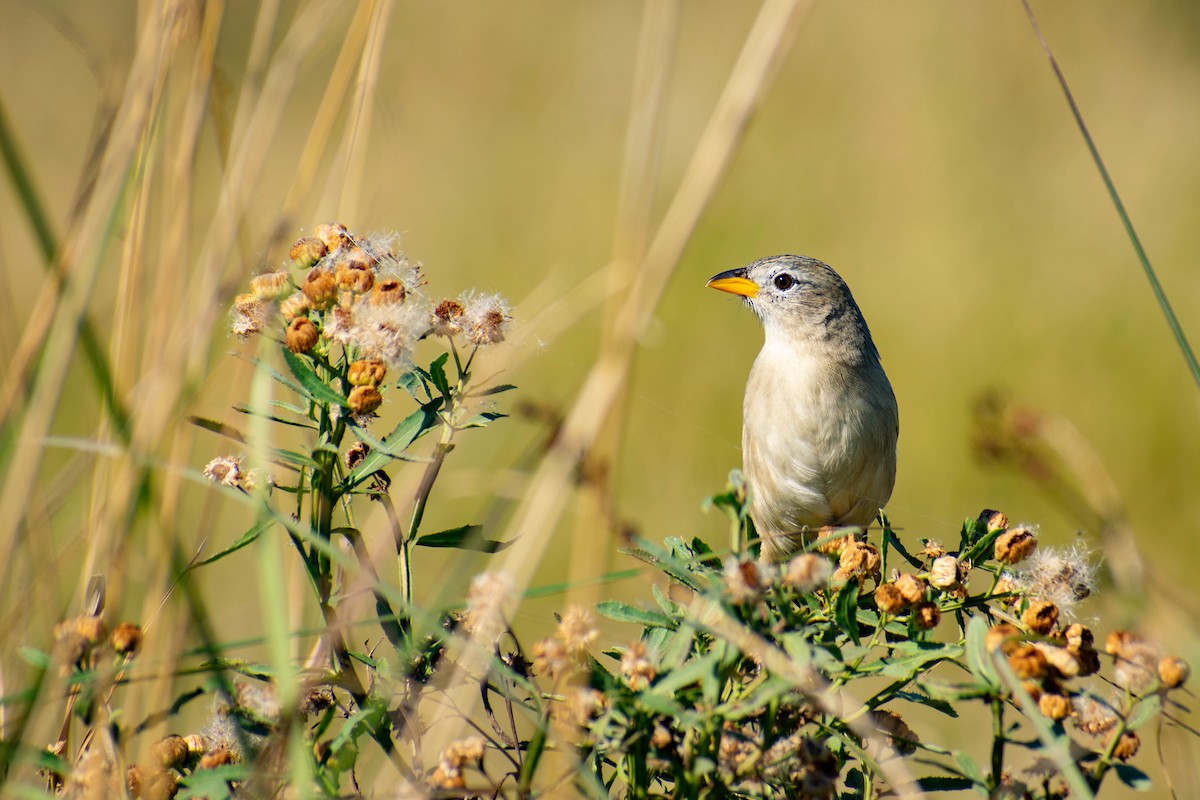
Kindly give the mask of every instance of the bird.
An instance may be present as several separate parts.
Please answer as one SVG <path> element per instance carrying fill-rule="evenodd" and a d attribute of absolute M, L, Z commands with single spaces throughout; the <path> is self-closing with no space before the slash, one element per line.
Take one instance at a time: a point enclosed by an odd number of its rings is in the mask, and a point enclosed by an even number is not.
<path fill-rule="evenodd" d="M 890 498 L 895 482 L 899 418 L 896 398 L 865 320 L 846 283 L 834 269 L 817 259 L 796 255 L 776 255 L 712 276 L 706 286 L 740 296 L 762 322 L 765 342 L 749 373 L 743 407 L 743 472 L 749 485 L 749 513 L 761 541 L 760 559 L 766 563 L 784 561 L 803 549 L 806 540 L 822 527 L 868 526 Z"/>

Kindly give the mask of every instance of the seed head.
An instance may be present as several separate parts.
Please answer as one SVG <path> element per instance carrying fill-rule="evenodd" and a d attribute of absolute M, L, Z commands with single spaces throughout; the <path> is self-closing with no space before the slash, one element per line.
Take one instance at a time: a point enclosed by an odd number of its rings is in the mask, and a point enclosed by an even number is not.
<path fill-rule="evenodd" d="M 1048 664 L 1044 655 L 1038 648 L 1030 644 L 1017 646 L 1009 656 L 1009 662 L 1016 675 L 1022 679 L 1036 679 L 1045 677 L 1048 671 Z"/>
<path fill-rule="evenodd" d="M 269 323 L 273 310 L 273 305 L 269 302 L 260 298 L 253 294 L 243 294 L 236 297 L 230 312 L 231 325 L 229 330 L 240 338 L 244 339 L 253 334 L 261 332 Z"/>
<path fill-rule="evenodd" d="M 307 275 L 303 284 L 301 290 L 315 309 L 325 309 L 335 302 L 337 298 L 337 283 L 334 273 L 330 270 L 315 266 Z"/>
<path fill-rule="evenodd" d="M 580 606 L 574 605 L 569 607 L 562 617 L 556 633 L 569 652 L 576 653 L 583 653 L 599 636 L 599 631 L 596 627 L 591 612 Z"/>
<path fill-rule="evenodd" d="M 403 304 L 407 295 L 407 290 L 401 281 L 394 279 L 388 279 L 375 284 L 371 290 L 370 303 L 375 306 L 394 305 Z"/>
<path fill-rule="evenodd" d="M 1031 631 L 1037 634 L 1045 636 L 1050 635 L 1058 623 L 1059 615 L 1059 608 L 1049 601 L 1040 600 L 1032 603 L 1022 615 L 1022 623 Z"/>
<path fill-rule="evenodd" d="M 874 593 L 874 598 L 876 605 L 880 612 L 888 614 L 895 614 L 903 610 L 907 604 L 903 595 L 895 583 L 884 583 L 878 587 Z"/>
<path fill-rule="evenodd" d="M 266 301 L 274 301 L 289 293 L 293 289 L 288 272 L 282 270 L 258 275 L 251 279 L 250 284 L 251 293 L 258 299 Z"/>
<path fill-rule="evenodd" d="M 1119 760 L 1126 761 L 1133 757 L 1137 752 L 1140 746 L 1140 738 L 1134 731 L 1127 731 L 1122 733 L 1113 750 L 1113 756 Z"/>
<path fill-rule="evenodd" d="M 354 243 L 345 226 L 339 223 L 323 223 L 314 227 L 313 234 L 324 246 L 327 252 L 332 253 L 344 246 L 349 246 Z"/>
<path fill-rule="evenodd" d="M 1042 642 L 1037 642 L 1033 645 L 1039 649 L 1054 672 L 1061 678 L 1072 678 L 1078 676 L 1082 670 L 1079 658 L 1064 648 L 1058 647 Z"/>
<path fill-rule="evenodd" d="M 1071 701 L 1066 695 L 1055 693 L 1043 693 L 1037 700 L 1040 713 L 1052 720 L 1059 721 L 1069 716 L 1071 712 Z"/>
<path fill-rule="evenodd" d="M 847 533 L 840 536 L 835 535 L 842 528 L 831 526 L 826 526 L 819 529 L 816 535 L 817 544 L 816 548 L 817 552 L 840 557 L 848 545 L 855 540 L 853 534 Z"/>
<path fill-rule="evenodd" d="M 1080 694 L 1072 697 L 1072 708 L 1076 725 L 1087 734 L 1095 736 L 1108 732 L 1117 724 L 1118 718 L 1110 706 L 1087 694 Z"/>
<path fill-rule="evenodd" d="M 1106 638 L 1106 652 L 1114 656 L 1115 667 L 1112 680 L 1118 685 L 1138 694 L 1151 690 L 1159 677 L 1157 668 L 1162 655 L 1157 647 L 1147 642 L 1129 631 L 1115 631 Z"/>
<path fill-rule="evenodd" d="M 367 266 L 358 262 L 353 262 L 349 264 L 339 264 L 335 271 L 335 278 L 340 289 L 356 294 L 364 294 L 373 288 L 375 279 L 374 272 Z"/>
<path fill-rule="evenodd" d="M 319 338 L 319 333 L 315 325 L 306 317 L 297 316 L 289 323 L 285 336 L 286 345 L 290 351 L 297 354 L 310 352 L 316 344 Z"/>
<path fill-rule="evenodd" d="M 743 605 L 755 602 L 761 598 L 770 581 L 765 569 L 756 561 L 739 559 L 731 557 L 725 561 L 723 576 L 723 586 L 726 597 L 735 605 Z"/>
<path fill-rule="evenodd" d="M 1016 626 L 1008 623 L 1000 623 L 989 629 L 985 638 L 985 646 L 989 653 L 999 650 L 1006 655 L 1010 655 L 1021 646 L 1023 634 Z"/>
<path fill-rule="evenodd" d="M 204 468 L 205 477 L 215 483 L 219 483 L 234 488 L 240 487 L 242 479 L 242 473 L 240 469 L 241 458 L 233 456 L 223 456 L 212 459 Z"/>
<path fill-rule="evenodd" d="M 947 590 L 955 588 L 959 585 L 959 570 L 958 561 L 953 555 L 945 555 L 935 559 L 929 571 L 928 580 L 929 584 L 937 589 Z"/>
<path fill-rule="evenodd" d="M 375 411 L 383 402 L 383 397 L 377 388 L 373 385 L 361 385 L 352 389 L 347 399 L 347 403 L 352 412 L 358 415 L 369 414 Z"/>
<path fill-rule="evenodd" d="M 459 334 L 463 331 L 463 319 L 465 311 L 464 307 L 460 302 L 450 299 L 444 299 L 434 307 L 432 322 L 432 330 L 434 334 L 449 338 Z"/>
<path fill-rule="evenodd" d="M 879 731 L 889 738 L 898 753 L 907 754 L 914 752 L 920 740 L 912 730 L 896 712 L 885 709 L 875 709 L 870 712 L 871 721 Z"/>
<path fill-rule="evenodd" d="M 1158 662 L 1157 669 L 1160 681 L 1165 688 L 1172 689 L 1181 686 L 1188 678 L 1190 671 L 1189 665 L 1183 659 L 1176 657 L 1164 657 Z"/>
<path fill-rule="evenodd" d="M 913 618 L 918 628 L 925 630 L 929 630 L 935 627 L 939 624 L 941 617 L 941 611 L 938 605 L 932 602 L 922 602 L 915 607 L 913 614 Z"/>
<path fill-rule="evenodd" d="M 1027 527 L 1018 527 L 1008 530 L 997 539 L 994 548 L 994 555 L 996 560 L 1006 564 L 1015 564 L 1022 561 L 1034 552 L 1037 546 L 1037 538 L 1034 530 Z"/>
<path fill-rule="evenodd" d="M 917 554 L 929 559 L 936 559 L 942 557 L 946 552 L 945 547 L 937 540 L 929 539 L 924 541 L 924 545 L 922 550 Z"/>
<path fill-rule="evenodd" d="M 345 456 L 345 463 L 348 470 L 354 470 L 358 465 L 362 463 L 370 451 L 370 446 L 360 441 L 349 447 Z"/>
<path fill-rule="evenodd" d="M 881 564 L 881 559 L 878 549 L 872 544 L 852 540 L 843 548 L 839 561 L 839 573 L 844 577 L 878 576 Z"/>
<path fill-rule="evenodd" d="M 536 641 L 531 651 L 534 657 L 532 667 L 536 673 L 556 679 L 566 674 L 572 662 L 565 645 L 560 638 L 552 637 Z"/>
<path fill-rule="evenodd" d="M 499 295 L 488 295 L 470 296 L 464 300 L 464 312 L 463 325 L 466 340 L 471 344 L 478 346 L 484 346 L 501 342 L 505 339 L 511 318 L 507 304 Z"/>
<path fill-rule="evenodd" d="M 140 649 L 142 642 L 142 631 L 140 627 L 132 623 L 122 622 L 114 629 L 110 637 L 110 642 L 115 652 L 120 655 L 132 657 Z"/>
<path fill-rule="evenodd" d="M 188 759 L 189 751 L 186 741 L 182 736 L 171 734 L 155 742 L 150 748 L 151 756 L 156 763 L 167 769 L 182 767 Z"/>
<path fill-rule="evenodd" d="M 292 247 L 289 253 L 290 258 L 299 268 L 308 269 L 322 259 L 327 254 L 327 249 L 323 241 L 314 237 L 306 237 L 298 240 Z"/>
<path fill-rule="evenodd" d="M 628 647 L 622 655 L 620 666 L 621 671 L 632 690 L 637 691 L 647 688 L 656 676 L 656 668 L 653 662 L 648 658 L 646 645 L 639 640 Z"/>
<path fill-rule="evenodd" d="M 895 581 L 895 585 L 906 603 L 912 605 L 920 602 L 925 599 L 925 584 L 916 576 L 912 574 L 906 573 L 899 576 Z"/>
<path fill-rule="evenodd" d="M 988 533 L 1007 529 L 1009 525 L 1009 520 L 1003 512 L 989 509 L 985 509 L 978 517 L 978 522 L 983 525 Z"/>
<path fill-rule="evenodd" d="M 782 580 L 783 584 L 803 593 L 811 593 L 827 585 L 833 571 L 830 561 L 826 556 L 810 553 L 803 553 L 796 556 L 789 561 Z"/>
<path fill-rule="evenodd" d="M 382 361 L 371 359 L 361 359 L 350 364 L 347 375 L 347 379 L 352 386 L 362 386 L 366 385 L 375 386 L 381 384 L 386 374 L 386 366 Z"/>
<path fill-rule="evenodd" d="M 464 628 L 482 642 L 493 642 L 505 627 L 505 608 L 511 599 L 514 589 L 513 579 L 505 572 L 482 572 L 474 577 L 468 590 L 467 607 L 463 622 Z"/>
<path fill-rule="evenodd" d="M 291 323 L 295 318 L 307 315 L 308 311 L 312 309 L 312 305 L 309 301 L 306 295 L 301 292 L 296 292 L 281 302 L 280 307 L 280 313 L 286 322 Z"/>

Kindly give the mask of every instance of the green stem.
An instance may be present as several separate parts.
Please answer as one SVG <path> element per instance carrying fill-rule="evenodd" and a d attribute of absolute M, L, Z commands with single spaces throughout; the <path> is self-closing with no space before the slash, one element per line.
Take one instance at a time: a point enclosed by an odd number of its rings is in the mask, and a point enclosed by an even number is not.
<path fill-rule="evenodd" d="M 1004 730 L 1004 700 L 998 696 L 994 696 L 991 700 L 993 724 L 993 739 L 991 757 L 991 772 L 989 790 L 996 790 L 1000 785 L 1004 764 L 1005 735 Z"/>

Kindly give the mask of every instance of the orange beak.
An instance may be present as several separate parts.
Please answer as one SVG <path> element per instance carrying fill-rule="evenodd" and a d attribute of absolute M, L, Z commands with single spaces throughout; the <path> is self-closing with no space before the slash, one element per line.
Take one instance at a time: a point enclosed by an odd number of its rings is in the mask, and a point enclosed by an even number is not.
<path fill-rule="evenodd" d="M 738 268 L 717 274 L 707 281 L 706 286 L 722 291 L 753 299 L 759 291 L 759 286 L 753 281 L 746 277 L 747 273 L 744 268 Z"/>

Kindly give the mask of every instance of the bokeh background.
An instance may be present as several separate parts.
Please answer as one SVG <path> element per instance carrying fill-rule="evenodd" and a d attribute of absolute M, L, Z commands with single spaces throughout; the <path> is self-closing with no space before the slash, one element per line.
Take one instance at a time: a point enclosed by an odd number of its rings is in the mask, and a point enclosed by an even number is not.
<path fill-rule="evenodd" d="M 990 390 L 1075 432 L 1075 454 L 1093 470 L 1080 484 L 1110 481 L 1145 568 L 1149 600 L 1122 613 L 1195 654 L 1194 591 L 1200 521 L 1200 398 L 1019 3 L 838 3 L 813 3 L 683 255 L 639 348 L 606 466 L 607 508 L 624 529 L 652 539 L 678 534 L 725 542 L 725 521 L 700 507 L 738 464 L 742 386 L 761 339 L 757 323 L 737 302 L 703 287 L 710 275 L 776 252 L 808 253 L 835 266 L 854 290 L 885 360 L 901 408 L 900 474 L 888 513 L 906 537 L 956 538 L 960 521 L 988 506 L 1040 526 L 1046 544 L 1083 540 L 1104 556 L 1097 518 L 1070 507 L 1023 471 L 982 463 L 971 446 L 978 397 Z M 247 398 L 251 370 L 228 352 L 254 352 L 219 328 L 224 306 L 246 276 L 281 260 L 300 229 L 334 218 L 357 231 L 399 231 L 408 256 L 425 264 L 433 296 L 475 288 L 500 291 L 514 303 L 518 333 L 496 360 L 521 393 L 500 400 L 500 411 L 531 403 L 553 416 L 570 408 L 599 348 L 642 8 L 637 2 L 399 3 L 378 19 L 382 42 L 365 118 L 324 102 L 326 83 L 358 6 L 334 4 L 298 60 L 281 119 L 222 259 L 215 327 L 189 333 L 204 349 L 202 376 L 183 391 L 153 455 L 176 478 L 230 447 L 183 421 L 190 412 L 240 425 L 229 405 Z M 1034 7 L 1176 311 L 1193 337 L 1200 308 L 1200 4 L 1071 0 Z M 2 1 L 0 103 L 55 228 L 65 231 L 104 112 L 119 101 L 144 15 L 143 4 Z M 86 306 L 104 341 L 132 315 L 169 316 L 196 298 L 139 295 L 119 283 L 121 253 L 139 250 L 144 280 L 208 268 L 202 257 L 239 119 L 290 25 L 313 7 L 284 2 L 269 35 L 258 26 L 272 6 L 233 2 L 224 9 L 215 45 L 215 81 L 190 170 L 187 257 L 157 260 L 181 199 L 165 179 L 144 195 L 137 242 L 119 214 Z M 2 650 L 48 640 L 46 622 L 78 602 L 90 527 L 107 491 L 101 457 L 77 445 L 46 450 L 20 546 L 14 546 L 2 613 L 9 620 L 29 603 L 41 610 L 4 633 Z M 758 10 L 752 3 L 681 2 L 662 116 L 651 227 L 669 202 Z M 432 500 L 428 530 L 487 516 L 500 532 L 549 431 L 527 413 L 462 439 Z M 215 548 L 242 532 L 249 512 L 181 479 L 174 520 L 132 524 L 121 578 L 142 577 L 115 595 L 126 617 L 154 608 L 167 584 L 157 536 Z M 16 343 L 37 311 L 47 273 L 23 211 L 9 182 L 0 191 L 1 336 Z M 588 502 L 569 506 L 532 583 L 586 582 L 632 564 L 616 553 L 620 536 Z M 200 581 L 231 639 L 255 631 L 252 555 Z M 78 357 L 53 412 L 52 435 L 95 439 L 102 412 Z M 186 97 L 182 81 L 168 80 L 139 168 L 165 175 Z M 315 125 L 334 131 L 308 190 L 281 213 Z M 144 358 L 118 357 L 119 389 L 136 398 Z M 646 595 L 637 579 L 579 589 L 580 597 Z M 468 575 L 438 553 L 422 576 L 429 586 Z M 565 600 L 561 593 L 517 613 L 535 631 Z M 353 120 L 361 121 L 352 159 L 339 149 Z M 19 409 L 6 420 L 6 459 L 21 419 Z M 19 685 L 20 662 L 1 655 L 11 685 Z M 396 494 L 402 498 L 417 474 L 399 473 Z"/>

